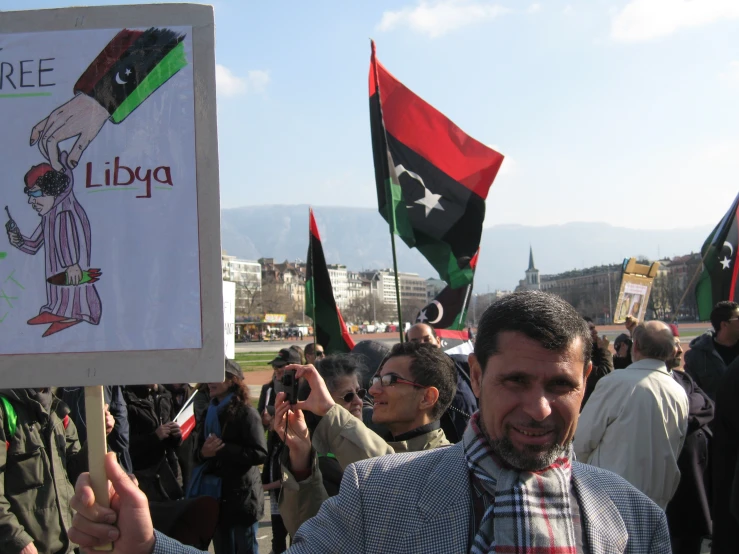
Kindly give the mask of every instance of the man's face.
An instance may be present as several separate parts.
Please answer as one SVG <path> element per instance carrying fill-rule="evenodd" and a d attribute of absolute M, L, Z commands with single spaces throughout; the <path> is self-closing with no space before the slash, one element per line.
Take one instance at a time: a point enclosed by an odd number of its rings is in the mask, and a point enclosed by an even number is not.
<path fill-rule="evenodd" d="M 596 326 L 593 322 L 588 322 L 588 326 L 590 331 L 593 342 L 593 344 L 597 344 L 598 338 L 598 334 Z"/>
<path fill-rule="evenodd" d="M 392 433 L 394 428 L 404 427 L 413 422 L 419 417 L 419 404 L 424 394 L 424 389 L 407 384 L 397 383 L 387 387 L 373 384 L 369 391 L 375 401 L 372 422 L 386 424 Z M 381 376 L 389 374 L 396 374 L 401 380 L 414 381 L 410 370 L 411 358 L 407 356 L 389 358 L 377 375 Z"/>
<path fill-rule="evenodd" d="M 274 374 L 274 379 L 278 381 L 282 379 L 284 372 L 285 365 L 281 365 L 273 364 Z"/>
<path fill-rule="evenodd" d="M 674 337 L 675 344 L 673 356 L 668 362 L 668 369 L 677 369 L 681 367 L 682 361 L 682 357 L 683 351 L 681 347 L 681 342 L 679 337 Z"/>
<path fill-rule="evenodd" d="M 555 352 L 545 349 L 540 343 L 517 332 L 504 332 L 498 336 L 498 353 L 488 359 L 484 374 L 474 354 L 469 357 L 473 390 L 480 401 L 480 424 L 493 449 L 502 460 L 516 468 L 529 471 L 542 469 L 552 464 L 570 445 L 574 437 L 580 408 L 585 389 L 585 380 L 591 369 L 590 363 L 584 372 L 582 341 L 578 338 L 563 352 Z"/>
<path fill-rule="evenodd" d="M 408 340 L 411 342 L 420 342 L 430 344 L 438 348 L 440 346 L 438 339 L 434 336 L 432 328 L 430 326 L 423 324 L 418 324 L 411 327 L 408 331 Z"/>
<path fill-rule="evenodd" d="M 34 210 L 42 216 L 49 212 L 53 207 L 55 200 L 54 196 L 48 196 L 44 195 L 38 185 L 26 190 L 28 197 L 28 202 Z"/>
<path fill-rule="evenodd" d="M 316 345 L 315 352 L 305 352 L 306 360 L 308 364 L 315 364 L 317 360 L 320 360 L 325 357 L 325 353 L 323 347 L 319 345 Z"/>
<path fill-rule="evenodd" d="M 731 341 L 739 341 L 739 309 L 737 309 L 732 315 L 730 319 L 727 322 L 726 320 L 724 328 L 729 332 L 727 333 Z"/>

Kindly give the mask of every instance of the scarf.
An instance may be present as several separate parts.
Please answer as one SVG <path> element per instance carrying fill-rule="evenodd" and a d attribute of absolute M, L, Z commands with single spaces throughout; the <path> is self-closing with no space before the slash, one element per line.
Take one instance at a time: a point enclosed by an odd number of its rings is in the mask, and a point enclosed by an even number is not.
<path fill-rule="evenodd" d="M 540 471 L 522 471 L 503 467 L 497 462 L 486 437 L 479 429 L 479 412 L 474 414 L 463 435 L 463 444 L 468 467 L 474 478 L 491 500 L 484 514 L 470 550 L 471 554 L 500 553 L 533 554 L 577 554 L 576 539 L 570 508 L 570 490 L 571 466 L 568 457 L 559 458 L 550 466 Z"/>
<path fill-rule="evenodd" d="M 193 469 L 187 492 L 187 498 L 193 498 L 199 496 L 211 496 L 220 500 L 222 493 L 222 478 L 214 474 L 206 472 L 210 459 Z M 207 410 L 205 421 L 204 434 L 206 438 L 212 434 L 219 438 L 222 438 L 222 432 L 219 417 L 229 404 L 234 394 L 230 393 L 221 401 L 217 403 L 217 399 L 213 399 Z"/>

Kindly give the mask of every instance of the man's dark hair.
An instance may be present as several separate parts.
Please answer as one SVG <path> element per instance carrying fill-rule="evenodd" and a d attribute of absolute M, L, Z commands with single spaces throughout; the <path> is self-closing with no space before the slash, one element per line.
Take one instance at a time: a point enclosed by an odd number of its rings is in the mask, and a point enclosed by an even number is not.
<path fill-rule="evenodd" d="M 738 303 L 731 301 L 719 301 L 714 307 L 710 315 L 711 324 L 716 332 L 720 331 L 721 327 L 721 323 L 727 321 L 733 317 L 739 305 Z"/>
<path fill-rule="evenodd" d="M 518 332 L 539 343 L 546 349 L 556 352 L 563 352 L 579 337 L 582 342 L 582 353 L 585 367 L 591 361 L 592 337 L 586 321 L 571 305 L 561 298 L 552 294 L 539 291 L 521 291 L 504 296 L 491 305 L 484 313 L 479 323 L 474 352 L 483 372 L 490 357 L 498 353 L 498 336 L 504 332 Z"/>
<path fill-rule="evenodd" d="M 426 343 L 412 342 L 406 342 L 394 345 L 378 370 L 379 372 L 386 362 L 392 358 L 405 356 L 411 358 L 410 371 L 413 381 L 427 387 L 435 387 L 439 392 L 439 397 L 430 414 L 434 420 L 438 420 L 449 407 L 456 393 L 457 372 L 453 360 L 439 348 Z"/>
<path fill-rule="evenodd" d="M 35 183 L 41 190 L 45 196 L 59 197 L 68 187 L 70 179 L 65 173 L 54 170 L 50 170 L 38 178 Z"/>
<path fill-rule="evenodd" d="M 304 351 L 304 355 L 315 355 L 315 353 L 316 343 L 312 342 L 310 342 L 305 346 Z"/>
<path fill-rule="evenodd" d="M 317 362 L 316 369 L 326 383 L 327 387 L 331 393 L 335 392 L 338 379 L 345 377 L 357 376 L 358 380 L 361 376 L 361 373 L 364 369 L 359 359 L 349 354 L 335 354 L 326 357 Z"/>

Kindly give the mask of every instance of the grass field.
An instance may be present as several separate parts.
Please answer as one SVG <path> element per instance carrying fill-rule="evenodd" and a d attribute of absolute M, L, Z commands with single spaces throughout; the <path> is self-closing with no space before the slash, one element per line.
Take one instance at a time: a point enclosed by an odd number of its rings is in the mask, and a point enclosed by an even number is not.
<path fill-rule="evenodd" d="M 235 356 L 235 361 L 240 364 L 244 372 L 255 371 L 263 371 L 271 368 L 267 364 L 277 356 L 278 350 L 274 351 L 252 352 L 237 352 Z"/>

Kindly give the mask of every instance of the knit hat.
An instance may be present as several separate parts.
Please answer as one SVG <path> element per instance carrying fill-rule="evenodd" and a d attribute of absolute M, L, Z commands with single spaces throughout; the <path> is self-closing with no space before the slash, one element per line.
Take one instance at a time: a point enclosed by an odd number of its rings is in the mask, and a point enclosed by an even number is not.
<path fill-rule="evenodd" d="M 668 324 L 674 337 L 679 337 L 679 331 L 677 325 L 673 324 Z"/>

